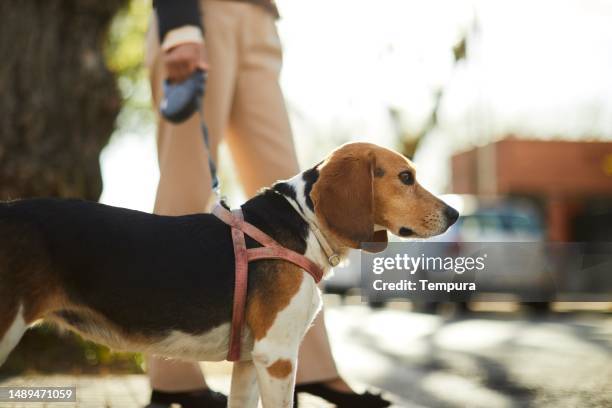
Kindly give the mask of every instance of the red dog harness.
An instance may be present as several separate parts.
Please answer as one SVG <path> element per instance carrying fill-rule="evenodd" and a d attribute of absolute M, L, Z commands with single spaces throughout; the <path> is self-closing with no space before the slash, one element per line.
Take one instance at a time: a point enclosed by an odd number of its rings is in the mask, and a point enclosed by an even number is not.
<path fill-rule="evenodd" d="M 313 277 L 316 283 L 319 283 L 323 275 L 323 270 L 308 258 L 296 252 L 282 246 L 269 236 L 256 227 L 244 220 L 242 210 L 238 209 L 231 212 L 218 203 L 212 213 L 231 228 L 235 259 L 235 281 L 232 320 L 229 349 L 227 359 L 229 361 L 238 361 L 240 356 L 242 328 L 244 324 L 248 277 L 248 262 L 263 259 L 280 259 L 288 261 L 300 267 Z M 247 249 L 244 234 L 248 235 L 263 246 L 258 248 Z"/>

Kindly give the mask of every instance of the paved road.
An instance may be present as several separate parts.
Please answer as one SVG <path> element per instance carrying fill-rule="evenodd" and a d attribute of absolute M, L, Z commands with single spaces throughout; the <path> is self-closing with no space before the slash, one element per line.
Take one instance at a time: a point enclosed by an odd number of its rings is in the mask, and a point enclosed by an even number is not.
<path fill-rule="evenodd" d="M 581 315 L 558 315 L 554 317 L 526 320 L 524 316 L 509 314 L 478 314 L 466 319 L 450 320 L 435 316 L 392 310 L 373 311 L 364 307 L 346 307 L 329 311 L 327 322 L 333 333 L 333 346 L 342 370 L 358 381 L 375 385 L 391 392 L 399 398 L 398 405 L 409 407 L 487 407 L 612 407 L 612 316 L 603 314 Z"/>
<path fill-rule="evenodd" d="M 558 315 L 554 317 L 526 320 L 524 316 L 509 314 L 478 314 L 466 319 L 446 319 L 442 317 L 412 313 L 404 310 L 372 310 L 362 306 L 337 306 L 328 308 L 327 322 L 340 369 L 358 387 L 368 384 L 383 390 L 394 399 L 397 407 L 426 407 L 437 408 L 466 407 L 612 407 L 612 316 L 603 314 L 577 315 Z M 11 379 L 8 384 L 77 385 L 80 407 L 138 408 L 146 402 L 149 391 L 145 376 L 120 376 L 94 377 L 55 376 L 51 377 L 23 377 Z M 230 364 L 205 365 L 212 387 L 226 391 L 229 387 Z M 302 407 L 326 407 L 320 400 L 304 398 Z M 12 405 L 0 403 L 0 407 L 45 407 L 41 404 Z M 48 404 L 48 408 L 60 408 L 61 404 Z"/>

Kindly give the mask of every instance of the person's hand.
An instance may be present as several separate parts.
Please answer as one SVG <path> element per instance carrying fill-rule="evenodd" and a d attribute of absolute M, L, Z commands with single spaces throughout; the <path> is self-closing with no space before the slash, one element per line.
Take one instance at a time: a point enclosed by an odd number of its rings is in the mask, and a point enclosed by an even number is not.
<path fill-rule="evenodd" d="M 206 62 L 206 54 L 204 45 L 196 43 L 180 44 L 163 53 L 163 62 L 166 70 L 167 78 L 170 82 L 181 82 L 187 78 L 197 69 L 207 70 L 208 66 Z"/>

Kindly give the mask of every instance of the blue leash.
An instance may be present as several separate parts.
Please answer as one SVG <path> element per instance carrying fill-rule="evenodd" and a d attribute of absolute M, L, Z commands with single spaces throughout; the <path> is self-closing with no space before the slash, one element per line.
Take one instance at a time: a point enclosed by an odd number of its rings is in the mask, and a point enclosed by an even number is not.
<path fill-rule="evenodd" d="M 217 173 L 217 168 L 211 154 L 209 138 L 209 132 L 202 113 L 202 102 L 206 87 L 207 73 L 201 70 L 196 70 L 191 76 L 182 82 L 178 83 L 170 83 L 168 80 L 164 81 L 164 98 L 160 105 L 160 112 L 167 120 L 175 124 L 183 122 L 193 115 L 197 111 L 200 115 L 200 124 L 206 150 L 208 157 L 208 163 L 212 181 L 212 189 L 216 196 L 220 199 L 220 184 Z"/>

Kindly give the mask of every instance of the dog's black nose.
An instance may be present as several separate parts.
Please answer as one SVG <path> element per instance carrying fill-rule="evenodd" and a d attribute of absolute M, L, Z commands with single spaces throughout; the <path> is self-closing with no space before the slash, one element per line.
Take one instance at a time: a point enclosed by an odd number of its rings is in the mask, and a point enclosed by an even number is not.
<path fill-rule="evenodd" d="M 458 218 L 459 214 L 457 210 L 454 209 L 454 208 L 447 205 L 444 210 L 444 214 L 447 220 L 447 225 L 450 226 L 454 224 Z"/>

